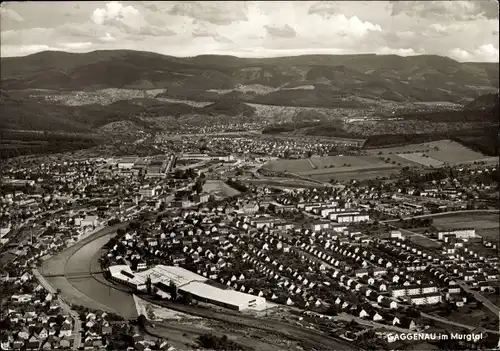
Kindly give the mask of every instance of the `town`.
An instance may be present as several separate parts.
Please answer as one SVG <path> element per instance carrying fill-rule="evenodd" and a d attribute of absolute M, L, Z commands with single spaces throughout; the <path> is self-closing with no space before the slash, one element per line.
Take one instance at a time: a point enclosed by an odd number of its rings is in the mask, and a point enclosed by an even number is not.
<path fill-rule="evenodd" d="M 367 153 L 357 141 L 332 139 L 318 140 L 227 133 L 223 135 L 163 135 L 152 138 L 147 135 L 129 145 L 137 153 L 117 156 L 112 149 L 70 153 L 8 161 L 2 168 L 0 224 L 1 296 L 1 350 L 40 349 L 182 350 L 191 346 L 172 337 L 161 325 L 170 319 L 155 317 L 152 309 L 226 323 L 237 323 L 244 329 L 280 333 L 280 337 L 326 351 L 330 342 L 342 349 L 424 349 L 430 347 L 453 349 L 490 349 L 499 345 L 498 318 L 499 313 L 498 284 L 500 277 L 498 222 L 498 162 L 447 162 L 434 167 L 404 163 L 401 152 L 398 171 L 387 176 L 336 178 L 344 170 L 352 172 L 352 163 L 383 155 L 385 150 Z M 188 316 L 187 323 L 175 325 L 203 349 L 223 344 L 226 349 L 251 349 L 243 337 L 219 338 L 216 326 L 210 335 L 192 331 Z M 480 334 L 482 338 L 418 342 L 391 338 L 393 333 L 427 332 Z M 293 167 L 304 161 L 314 169 L 307 174 Z M 322 161 L 328 174 L 328 178 L 315 176 Z M 140 156 L 145 148 L 156 150 L 155 154 Z M 286 170 L 277 170 L 277 162 L 285 162 Z M 275 343 L 276 349 L 293 349 Z"/>

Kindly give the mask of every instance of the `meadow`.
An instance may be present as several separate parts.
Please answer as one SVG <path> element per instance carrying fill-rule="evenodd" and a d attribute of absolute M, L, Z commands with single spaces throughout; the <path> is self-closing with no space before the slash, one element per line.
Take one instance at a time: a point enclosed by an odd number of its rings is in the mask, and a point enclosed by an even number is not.
<path fill-rule="evenodd" d="M 285 171 L 294 173 L 297 172 L 302 172 L 309 171 L 314 169 L 312 163 L 307 159 L 297 159 L 295 160 L 282 159 L 270 161 L 263 166 L 263 168 L 273 171 L 283 172 Z"/>
<path fill-rule="evenodd" d="M 459 164 L 485 160 L 490 158 L 478 152 L 472 150 L 455 141 L 447 140 L 441 140 L 425 143 L 405 145 L 394 147 L 371 149 L 367 149 L 366 152 L 371 155 L 390 155 L 395 154 L 411 161 L 435 167 L 440 165 L 439 162 L 442 164 L 451 164 L 455 165 Z M 428 157 L 421 158 L 424 154 L 428 156 Z"/>
<path fill-rule="evenodd" d="M 443 162 L 435 159 L 431 157 L 425 157 L 425 154 L 421 153 L 412 153 L 410 154 L 398 154 L 399 157 L 403 158 L 408 160 L 422 165 L 428 167 L 439 167 L 443 165 Z"/>
<path fill-rule="evenodd" d="M 433 217 L 433 223 L 435 227 L 442 228 L 453 229 L 466 228 L 470 227 L 476 229 L 476 231 L 486 229 L 493 229 L 499 227 L 499 213 L 459 213 L 457 214 L 452 214 L 440 217 Z"/>

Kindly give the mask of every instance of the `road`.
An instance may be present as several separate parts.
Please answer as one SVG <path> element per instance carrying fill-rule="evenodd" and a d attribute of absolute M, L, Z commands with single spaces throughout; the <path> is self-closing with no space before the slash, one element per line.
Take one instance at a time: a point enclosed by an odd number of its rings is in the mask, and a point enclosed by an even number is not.
<path fill-rule="evenodd" d="M 80 347 L 81 343 L 81 322 L 78 313 L 72 310 L 70 306 L 57 294 L 57 292 L 40 273 L 37 268 L 33 268 L 32 272 L 35 277 L 39 282 L 48 292 L 52 294 L 57 295 L 58 301 L 61 307 L 65 312 L 71 316 L 74 322 L 74 326 L 73 333 L 74 336 L 73 349 L 76 350 Z"/>
<path fill-rule="evenodd" d="M 460 287 L 465 291 L 472 294 L 475 298 L 477 300 L 483 303 L 483 305 L 489 309 L 494 315 L 500 318 L 500 307 L 499 307 L 492 303 L 489 299 L 485 297 L 477 291 L 473 290 L 463 281 L 458 280 L 457 282 Z"/>
<path fill-rule="evenodd" d="M 430 214 L 415 216 L 403 218 L 403 220 L 410 220 L 413 218 L 417 219 L 420 218 L 427 218 L 444 216 L 456 214 L 463 214 L 484 213 L 499 213 L 499 210 L 495 209 L 494 210 L 490 210 L 484 209 L 486 210 L 468 210 L 452 211 Z M 397 222 L 401 220 L 399 219 L 392 219 L 388 220 L 380 221 L 380 223 L 384 223 Z"/>

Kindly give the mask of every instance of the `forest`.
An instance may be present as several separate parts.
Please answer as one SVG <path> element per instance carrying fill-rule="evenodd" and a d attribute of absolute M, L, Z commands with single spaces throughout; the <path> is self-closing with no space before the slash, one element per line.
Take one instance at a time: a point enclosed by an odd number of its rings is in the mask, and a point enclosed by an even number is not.
<path fill-rule="evenodd" d="M 100 144 L 101 139 L 93 136 L 86 136 L 79 134 L 40 132 L 9 131 L 3 130 L 0 133 L 0 159 L 4 159 L 33 154 L 46 154 L 68 152 L 82 149 L 91 148 Z"/>

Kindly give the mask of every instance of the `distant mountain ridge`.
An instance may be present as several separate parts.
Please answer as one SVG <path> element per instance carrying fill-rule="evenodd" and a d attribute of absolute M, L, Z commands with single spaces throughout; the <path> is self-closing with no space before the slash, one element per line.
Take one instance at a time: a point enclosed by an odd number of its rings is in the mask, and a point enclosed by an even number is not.
<path fill-rule="evenodd" d="M 226 94 L 235 93 L 239 101 L 244 102 L 289 106 L 332 107 L 341 107 L 350 96 L 376 100 L 382 99 L 399 102 L 430 101 L 443 101 L 458 102 L 464 99 L 471 100 L 483 94 L 496 92 L 498 88 L 498 63 L 459 63 L 449 58 L 431 55 L 404 57 L 393 55 L 311 55 L 257 59 L 228 56 L 204 55 L 187 58 L 181 58 L 146 52 L 123 50 L 110 50 L 78 54 L 62 52 L 47 51 L 23 57 L 1 58 L 2 90 L 27 89 L 80 90 L 113 88 L 136 89 L 164 89 L 163 96 L 201 101 L 220 101 L 227 98 Z M 273 88 L 271 92 L 258 91 L 257 86 Z M 246 87 L 244 92 L 238 90 L 239 85 Z"/>

